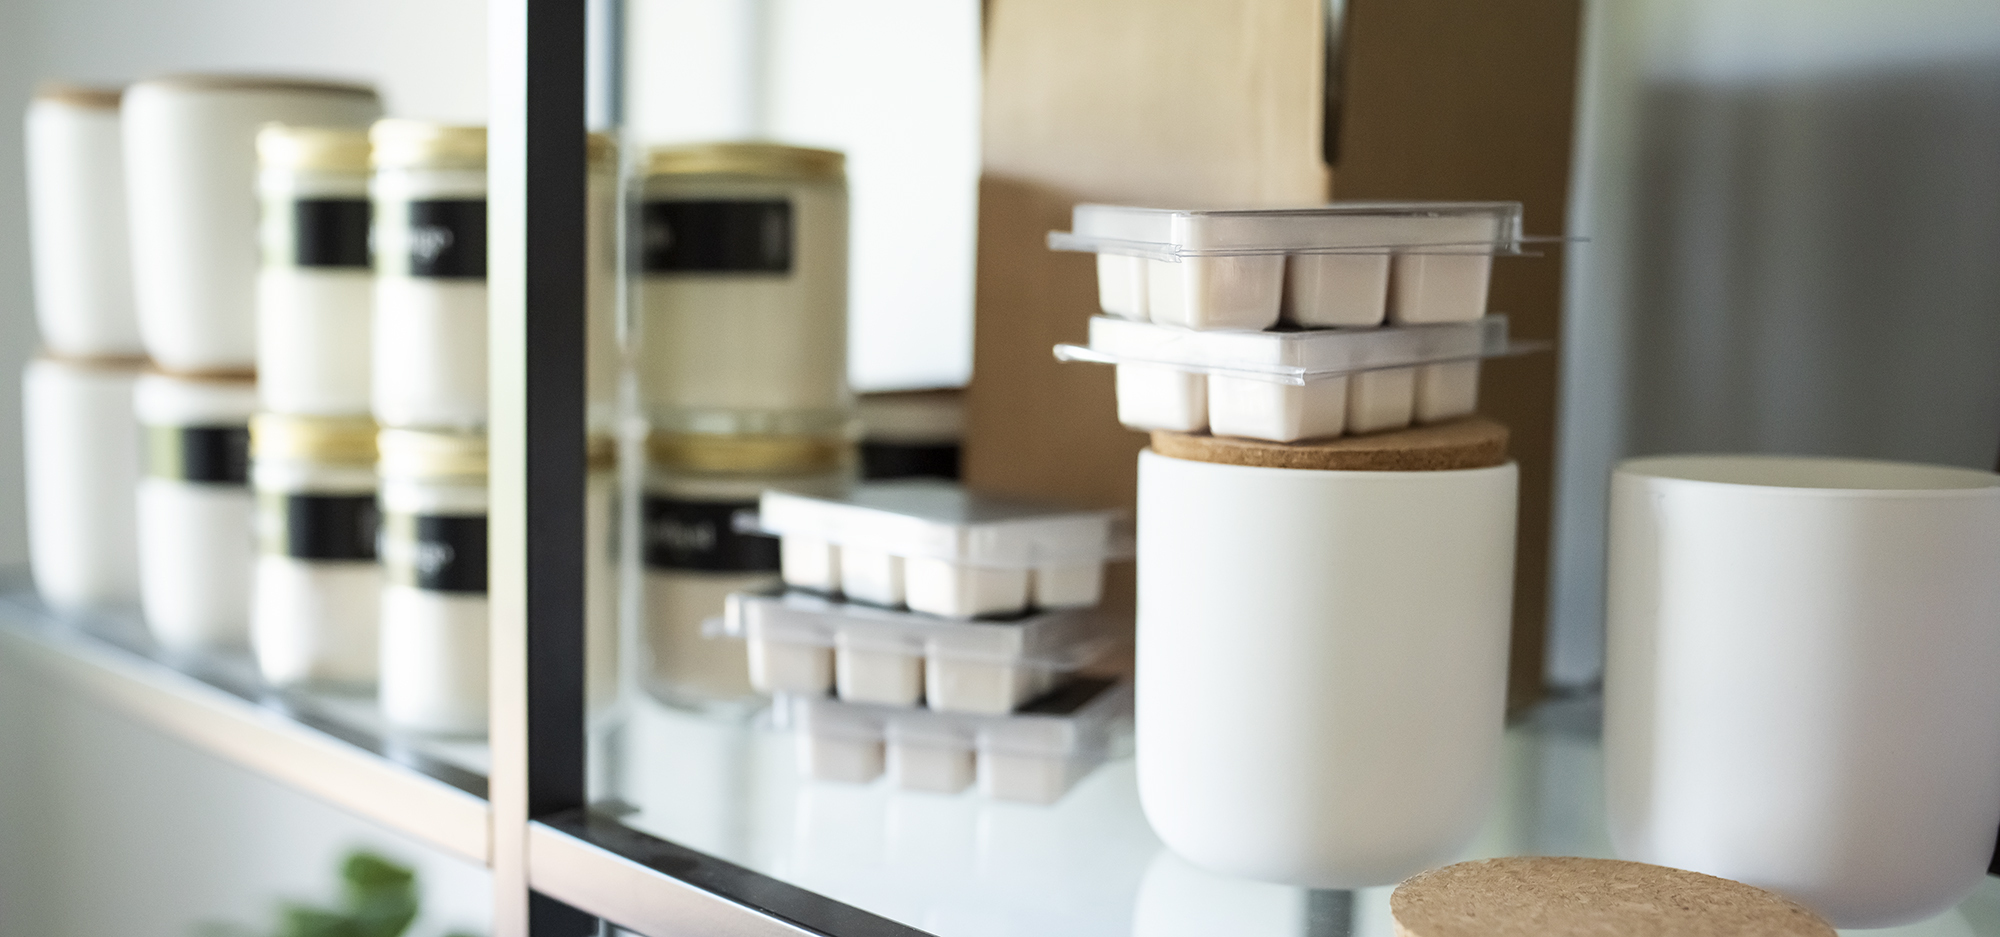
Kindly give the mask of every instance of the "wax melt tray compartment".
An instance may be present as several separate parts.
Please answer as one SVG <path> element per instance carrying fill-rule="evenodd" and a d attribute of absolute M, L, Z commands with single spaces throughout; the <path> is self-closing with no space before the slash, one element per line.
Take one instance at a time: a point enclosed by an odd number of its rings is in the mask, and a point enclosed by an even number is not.
<path fill-rule="evenodd" d="M 1073 785 L 1111 755 L 1113 743 L 1130 720 L 1132 699 L 1130 683 L 1079 677 L 1044 694 L 1016 714 L 1000 716 L 957 714 L 853 704 L 824 698 L 780 696 L 773 705 L 774 722 L 795 731 L 802 774 L 818 780 L 866 783 L 887 773 L 893 786 L 907 790 L 955 793 L 975 784 L 982 795 L 994 799 L 1046 804 L 1056 801 Z"/>
<path fill-rule="evenodd" d="M 795 590 L 731 594 L 722 621 L 722 633 L 747 641 L 752 683 L 762 692 L 822 696 L 834 691 L 842 700 L 906 707 L 925 705 L 936 711 L 993 714 L 1009 713 L 1102 654 L 1114 641 L 1103 614 L 1093 609 L 1056 610 L 1003 620 L 959 621 L 829 599 Z"/>

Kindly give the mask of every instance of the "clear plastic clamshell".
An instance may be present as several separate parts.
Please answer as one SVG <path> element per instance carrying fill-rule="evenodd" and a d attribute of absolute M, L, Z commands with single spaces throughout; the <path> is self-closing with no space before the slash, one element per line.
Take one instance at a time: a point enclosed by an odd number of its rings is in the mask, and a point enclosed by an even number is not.
<path fill-rule="evenodd" d="M 824 542 L 842 548 L 858 548 L 897 556 L 942 560 L 962 566 L 1025 570 L 1060 563 L 1100 563 L 1116 556 L 1111 530 L 1116 511 L 1069 509 L 972 491 L 953 483 L 928 480 L 864 483 L 832 498 L 773 489 L 762 495 L 757 524 L 764 533 Z"/>

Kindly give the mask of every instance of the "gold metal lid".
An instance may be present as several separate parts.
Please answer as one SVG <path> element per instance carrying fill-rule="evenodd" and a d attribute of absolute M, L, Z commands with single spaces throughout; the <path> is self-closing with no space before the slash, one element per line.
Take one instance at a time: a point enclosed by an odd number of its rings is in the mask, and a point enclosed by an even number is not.
<path fill-rule="evenodd" d="M 485 170 L 486 165 L 487 132 L 485 127 L 454 125 L 407 119 L 391 118 L 377 121 L 367 133 L 373 146 L 372 162 L 375 167 Z"/>
<path fill-rule="evenodd" d="M 380 471 L 383 476 L 424 477 L 451 477 L 486 476 L 488 469 L 487 439 L 483 434 L 403 429 L 382 429 L 377 438 Z"/>
<path fill-rule="evenodd" d="M 286 458 L 327 463 L 373 464 L 377 457 L 377 424 L 369 417 L 320 417 L 285 415 L 259 412 L 250 421 L 250 453 L 253 458 Z"/>
<path fill-rule="evenodd" d="M 260 128 L 256 142 L 260 163 L 262 167 L 292 170 L 366 174 L 369 168 L 371 147 L 368 132 L 360 129 L 311 127 L 271 123 Z"/>
<path fill-rule="evenodd" d="M 123 92 L 123 88 L 108 88 L 82 85 L 56 81 L 46 81 L 37 85 L 33 96 L 35 100 L 50 101 L 80 108 L 111 110 L 119 109 Z"/>
<path fill-rule="evenodd" d="M 586 136 L 586 164 L 593 169 L 609 169 L 615 167 L 617 150 L 616 140 L 609 134 L 602 132 L 592 132 Z"/>
<path fill-rule="evenodd" d="M 695 175 L 728 175 L 800 180 L 839 180 L 844 174 L 844 154 L 836 151 L 758 142 L 718 142 L 698 144 L 663 146 L 652 149 L 648 155 L 646 176 Z"/>
<path fill-rule="evenodd" d="M 656 433 L 647 440 L 649 459 L 656 466 L 695 472 L 721 473 L 798 474 L 834 469 L 846 464 L 853 458 L 854 444 L 846 438 L 736 434 L 674 434 Z"/>
<path fill-rule="evenodd" d="M 593 434 L 588 438 L 586 452 L 586 465 L 592 472 L 616 467 L 618 460 L 618 450 L 616 438 L 608 434 Z"/>
<path fill-rule="evenodd" d="M 351 95 L 375 98 L 378 92 L 371 86 L 360 83 L 296 76 L 271 75 L 182 73 L 157 76 L 137 81 L 133 87 L 150 86 L 189 90 L 234 91 L 284 91 Z"/>

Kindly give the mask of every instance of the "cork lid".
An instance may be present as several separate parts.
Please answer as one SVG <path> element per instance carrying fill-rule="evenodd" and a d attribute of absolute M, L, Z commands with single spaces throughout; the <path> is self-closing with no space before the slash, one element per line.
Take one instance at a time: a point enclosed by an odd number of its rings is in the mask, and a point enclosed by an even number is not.
<path fill-rule="evenodd" d="M 1781 896 L 1742 883 L 1688 871 L 1619 860 L 1552 857 L 1516 857 L 1462 863 L 1421 873 L 1401 883 L 1390 898 L 1396 937 L 1740 937 L 1833 937 L 1835 930 L 1811 911 Z"/>
<path fill-rule="evenodd" d="M 159 87 L 187 91 L 270 91 L 376 97 L 376 90 L 365 84 L 297 76 L 240 74 L 210 74 L 191 73 L 156 76 L 139 81 L 135 86 Z"/>
<path fill-rule="evenodd" d="M 646 170 L 647 176 L 702 175 L 748 176 L 800 180 L 837 180 L 844 176 L 844 156 L 841 152 L 760 142 L 720 142 L 657 147 L 649 152 Z"/>
<path fill-rule="evenodd" d="M 1502 423 L 1476 416 L 1403 430 L 1301 443 L 1283 443 L 1156 430 L 1151 435 L 1151 449 L 1161 455 L 1177 459 L 1270 468 L 1358 471 L 1432 471 L 1486 468 L 1506 463 L 1509 431 Z"/>
<path fill-rule="evenodd" d="M 608 171 L 616 168 L 617 142 L 611 134 L 603 132 L 592 132 L 586 135 L 586 165 L 593 171 Z"/>
<path fill-rule="evenodd" d="M 314 462 L 372 464 L 377 458 L 377 424 L 369 417 L 328 417 L 296 416 L 261 412 L 252 416 L 250 424 L 250 452 L 253 458 L 295 459 Z"/>
<path fill-rule="evenodd" d="M 117 110 L 120 106 L 123 92 L 121 88 L 95 87 L 56 81 L 45 81 L 36 86 L 33 96 L 34 100 L 52 102 L 83 109 Z"/>
<path fill-rule="evenodd" d="M 367 131 L 350 128 L 307 127 L 273 123 L 264 125 L 257 135 L 256 144 L 260 165 L 268 169 L 366 174 L 369 168 L 370 143 Z"/>
<path fill-rule="evenodd" d="M 375 122 L 369 130 L 369 138 L 373 146 L 372 160 L 374 167 L 484 170 L 486 166 L 487 144 L 487 129 L 480 126 L 451 125 L 411 119 L 387 118 Z"/>

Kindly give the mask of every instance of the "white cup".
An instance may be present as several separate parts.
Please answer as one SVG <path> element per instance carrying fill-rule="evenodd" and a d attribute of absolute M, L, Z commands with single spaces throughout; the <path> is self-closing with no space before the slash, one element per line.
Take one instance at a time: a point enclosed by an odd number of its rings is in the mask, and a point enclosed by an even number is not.
<path fill-rule="evenodd" d="M 1517 474 L 1514 464 L 1466 470 L 1381 472 L 1264 468 L 1176 459 L 1146 451 L 1139 465 L 1136 725 L 1138 785 L 1144 813 L 1165 844 L 1192 864 L 1225 874 L 1316 888 L 1382 886 L 1454 857 L 1478 833 L 1497 783 L 1509 645 Z"/>
<path fill-rule="evenodd" d="M 2000 475 L 1964 469 L 1870 461 L 1764 456 L 1671 456 L 1628 460 L 1612 476 L 1604 749 L 1610 826 L 1619 856 L 1731 878 L 1787 895 L 1844 928 L 1898 925 L 1945 911 L 1970 892 L 1984 876 L 2000 820 Z"/>

